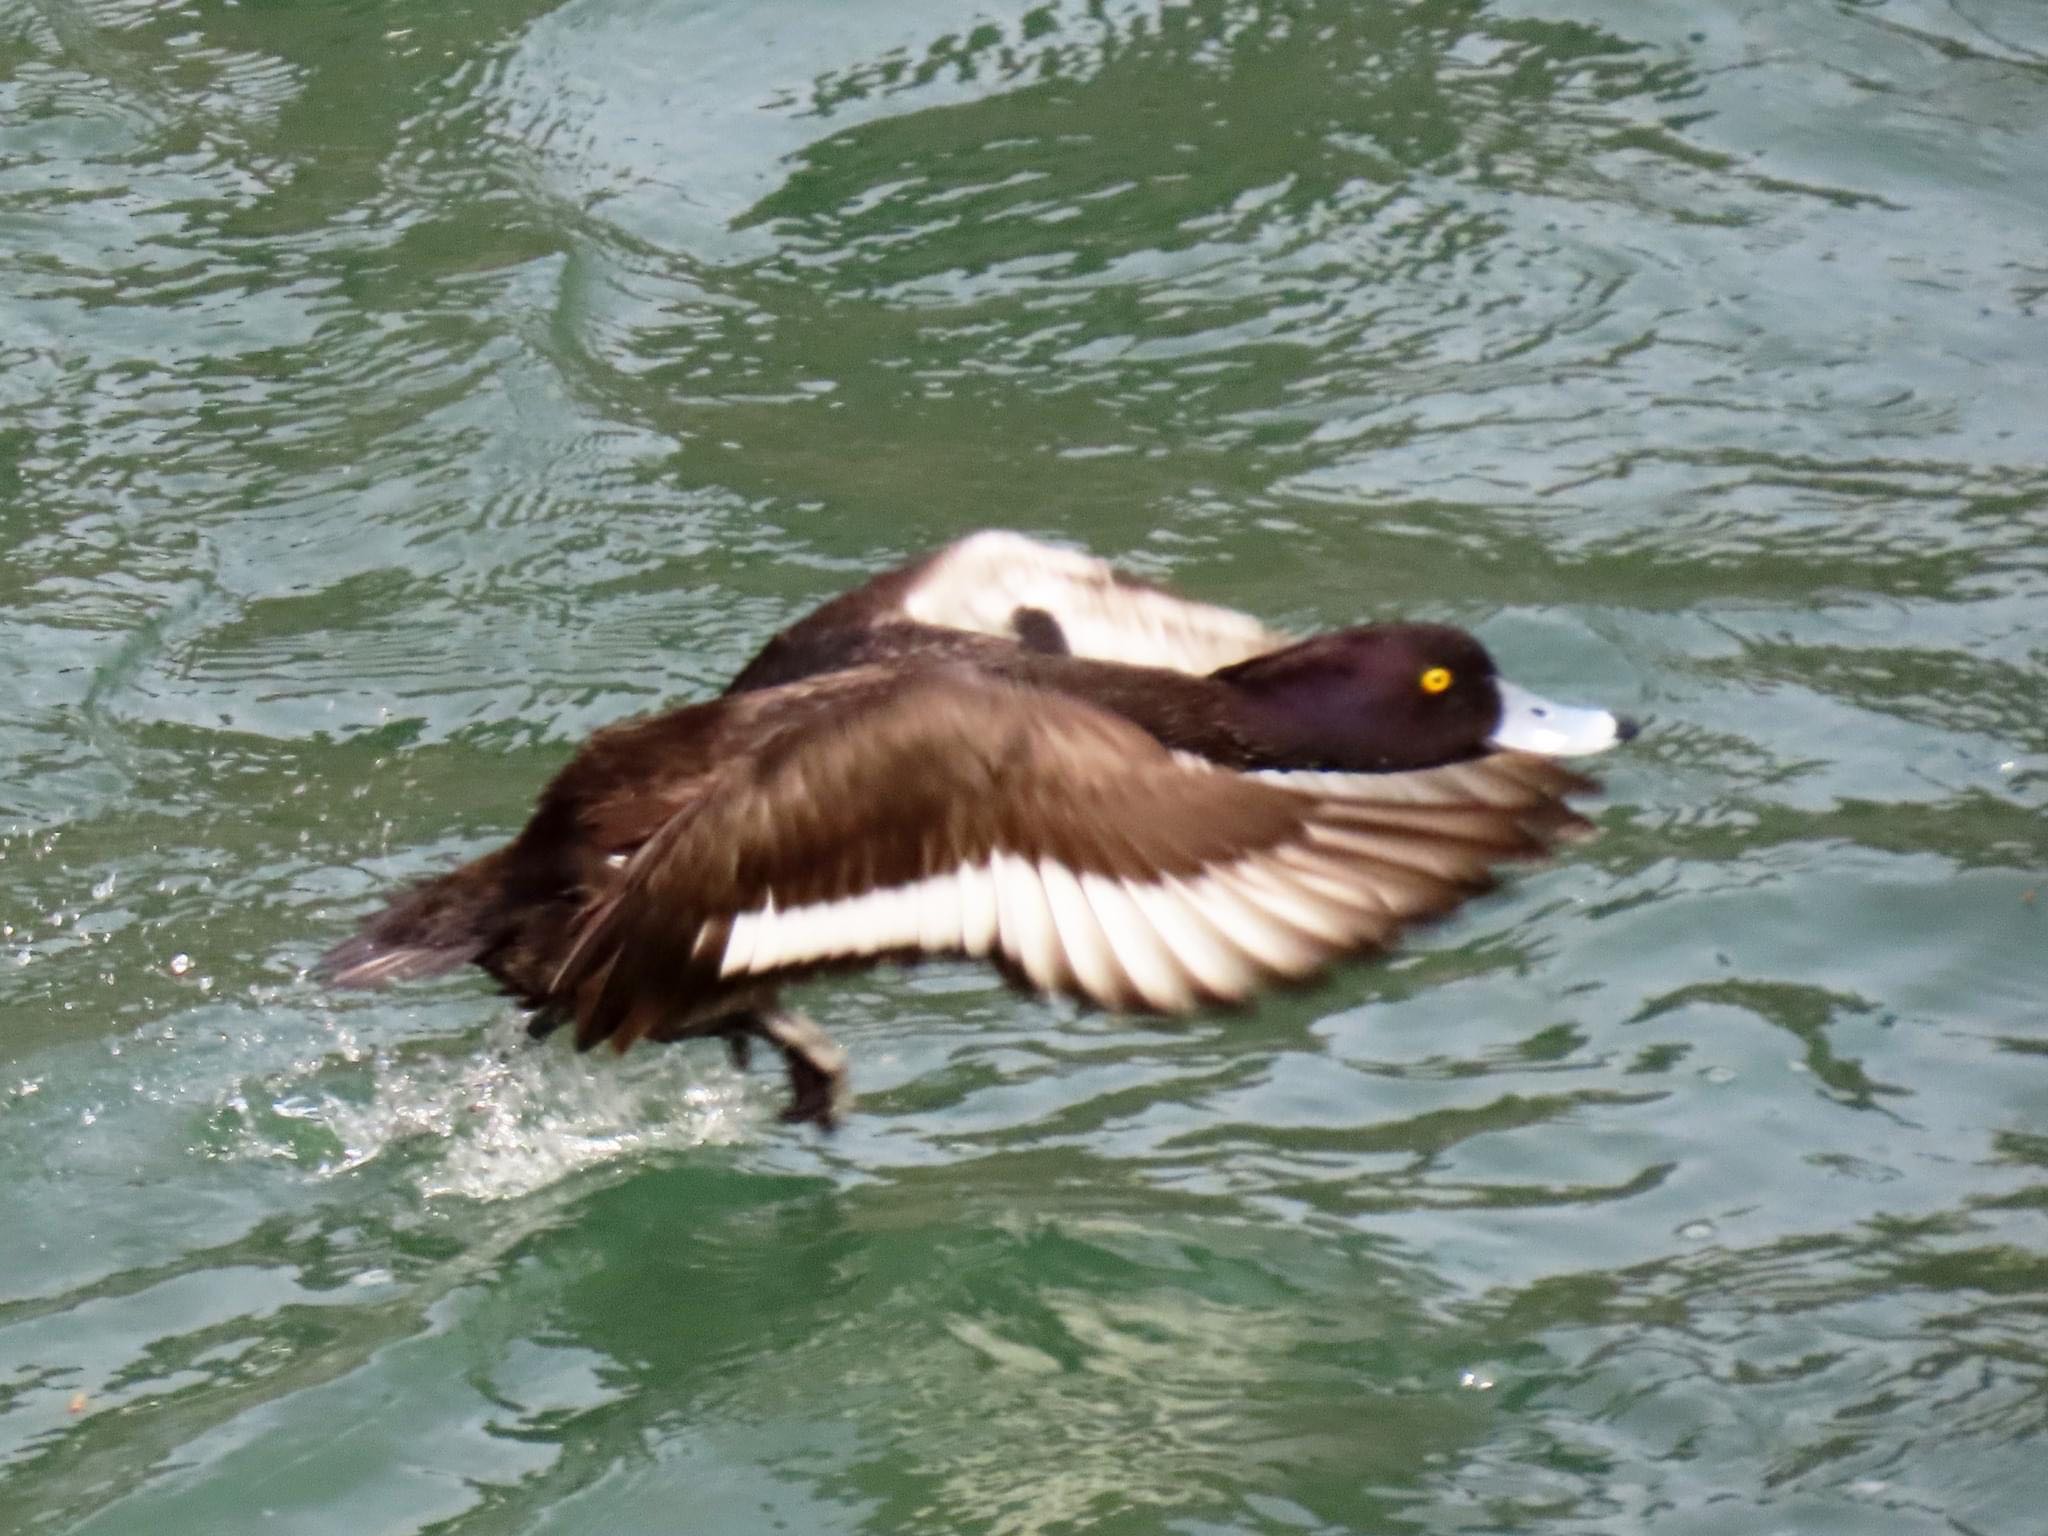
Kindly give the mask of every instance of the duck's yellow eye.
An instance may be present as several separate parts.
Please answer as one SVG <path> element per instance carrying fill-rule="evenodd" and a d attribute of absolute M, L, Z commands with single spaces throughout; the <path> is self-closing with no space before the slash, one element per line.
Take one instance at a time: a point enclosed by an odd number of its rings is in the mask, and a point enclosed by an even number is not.
<path fill-rule="evenodd" d="M 1429 668 L 1421 674 L 1419 681 L 1423 691 L 1432 695 L 1446 692 L 1453 684 L 1453 673 L 1447 668 L 1438 666 Z"/>

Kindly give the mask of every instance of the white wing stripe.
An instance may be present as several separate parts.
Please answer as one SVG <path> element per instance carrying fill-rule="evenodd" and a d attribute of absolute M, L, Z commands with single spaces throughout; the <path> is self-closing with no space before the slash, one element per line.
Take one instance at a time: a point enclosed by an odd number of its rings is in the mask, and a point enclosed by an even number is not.
<path fill-rule="evenodd" d="M 742 913 L 731 922 L 720 968 L 722 974 L 742 974 L 750 970 L 761 930 L 774 921 L 774 905 L 772 895 L 762 911 Z"/>
<path fill-rule="evenodd" d="M 1067 973 L 1060 955 L 1058 934 L 1043 886 L 1032 863 L 1018 856 L 998 854 L 995 860 L 1000 930 L 999 940 L 1002 951 L 1013 958 L 1035 985 L 1055 991 Z"/>
<path fill-rule="evenodd" d="M 1211 872 L 1210 879 L 1230 887 L 1238 896 L 1330 949 L 1340 949 L 1354 940 L 1359 925 L 1346 917 L 1326 899 L 1289 882 L 1261 860 L 1247 859 Z"/>
<path fill-rule="evenodd" d="M 919 915 L 915 946 L 924 952 L 938 952 L 957 946 L 962 938 L 963 899 L 958 871 L 952 876 L 942 876 L 926 879 L 913 887 Z"/>
<path fill-rule="evenodd" d="M 1244 898 L 1233 886 L 1212 872 L 1189 883 L 1189 892 L 1202 914 L 1267 972 L 1295 976 L 1312 968 L 1322 957 L 1322 951 L 1278 918 Z"/>
<path fill-rule="evenodd" d="M 925 879 L 824 902 L 782 907 L 771 896 L 758 908 L 730 916 L 720 972 L 734 976 L 902 951 L 1006 955 L 1039 989 L 1076 991 L 1108 1006 L 1182 1012 L 1207 999 L 1243 999 L 1273 976 L 1303 976 L 1346 949 L 1388 941 L 1400 920 L 1445 906 L 1457 887 L 1484 876 L 1487 861 L 1413 836 L 1346 824 L 1340 807 L 1310 820 L 1291 841 L 1212 866 L 1196 876 L 1120 879 L 1003 851 Z"/>
<path fill-rule="evenodd" d="M 1255 988 L 1262 973 L 1298 975 L 1332 952 L 1373 934 L 1373 923 L 1357 914 L 1370 901 L 1321 862 L 1289 849 L 1292 860 L 1254 855 L 1188 880 L 1124 881 L 998 853 L 987 867 L 964 863 L 950 873 L 828 902 L 780 908 L 774 900 L 732 917 L 719 971 L 724 975 L 755 974 L 832 959 L 907 950 L 984 954 L 999 946 L 1040 987 L 1056 989 L 1073 982 L 1097 1000 L 1116 1004 L 1136 999 L 1161 1010 L 1182 1011 L 1195 1003 L 1197 990 L 1224 997 L 1240 997 Z"/>
<path fill-rule="evenodd" d="M 1198 1001 L 1196 991 L 1168 945 L 1140 910 L 1125 886 L 1111 877 L 1090 873 L 1080 877 L 1081 888 L 1133 987 L 1148 1006 L 1163 1012 L 1186 1012 Z"/>
<path fill-rule="evenodd" d="M 1182 968 L 1210 996 L 1227 1000 L 1241 999 L 1255 989 L 1260 978 L 1255 964 L 1191 902 L 1181 881 L 1170 879 L 1159 883 L 1126 881 L 1123 887 Z"/>
<path fill-rule="evenodd" d="M 1382 943 L 1389 935 L 1392 907 L 1375 883 L 1368 883 L 1328 857 L 1299 847 L 1286 847 L 1276 851 L 1275 858 L 1299 886 L 1341 906 L 1356 915 L 1361 935 Z"/>
<path fill-rule="evenodd" d="M 1074 872 L 1053 860 L 1040 860 L 1036 867 L 1055 922 L 1058 938 L 1066 961 L 1083 990 L 1091 997 L 1114 1003 L 1126 999 L 1132 990 Z"/>
<path fill-rule="evenodd" d="M 1413 836 L 1396 833 L 1375 833 L 1357 829 L 1318 825 L 1311 827 L 1311 836 L 1322 846 L 1352 853 L 1366 859 L 1456 884 L 1463 884 L 1480 874 L 1469 855 L 1461 858 L 1452 851 Z"/>
<path fill-rule="evenodd" d="M 998 938 L 999 912 L 996 881 L 989 870 L 963 862 L 956 873 L 961 913 L 961 943 L 966 953 L 977 958 L 985 957 L 993 950 Z"/>

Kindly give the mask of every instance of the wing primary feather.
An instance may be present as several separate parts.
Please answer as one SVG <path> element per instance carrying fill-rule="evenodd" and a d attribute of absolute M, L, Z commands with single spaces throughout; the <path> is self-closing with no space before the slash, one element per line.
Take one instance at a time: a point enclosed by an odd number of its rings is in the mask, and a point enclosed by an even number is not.
<path fill-rule="evenodd" d="M 1348 826 L 1320 823 L 1311 828 L 1311 838 L 1323 846 L 1362 856 L 1365 860 L 1411 872 L 1448 885 L 1483 890 L 1486 880 L 1486 861 L 1405 834 L 1371 831 Z"/>
<path fill-rule="evenodd" d="M 955 873 L 959 891 L 962 948 L 968 955 L 978 958 L 986 957 L 997 944 L 999 921 L 996 877 L 990 865 L 963 862 Z"/>
<path fill-rule="evenodd" d="M 1226 877 L 1219 879 L 1214 869 L 1188 883 L 1190 897 L 1204 917 L 1234 941 L 1265 973 L 1293 977 L 1308 973 L 1325 957 L 1325 947 L 1242 895 Z"/>
<path fill-rule="evenodd" d="M 1208 999 L 1235 1002 L 1249 995 L 1259 983 L 1259 967 L 1191 901 L 1181 881 L 1168 877 L 1155 881 L 1126 880 L 1122 886 L 1174 959 Z"/>
<path fill-rule="evenodd" d="M 1151 1011 L 1172 1014 L 1189 1012 L 1200 999 L 1187 974 L 1120 880 L 1089 872 L 1080 877 L 1081 888 L 1137 997 Z"/>
<path fill-rule="evenodd" d="M 1209 877 L 1232 887 L 1240 897 L 1329 950 L 1341 949 L 1356 941 L 1358 925 L 1345 906 L 1318 897 L 1302 882 L 1289 880 L 1269 858 L 1255 855 L 1212 870 Z"/>
<path fill-rule="evenodd" d="M 995 866 L 997 878 L 1001 948 L 1039 988 L 1050 991 L 1059 991 L 1070 978 L 1061 951 L 1058 933 L 1039 874 L 1030 860 L 1011 854 L 998 854 Z"/>
<path fill-rule="evenodd" d="M 1094 1002 L 1112 1008 L 1128 1008 L 1136 995 L 1115 954 L 1078 879 L 1064 864 L 1050 858 L 1038 860 L 1037 871 L 1056 927 L 1064 959 L 1081 990 Z"/>
<path fill-rule="evenodd" d="M 917 947 L 927 953 L 938 953 L 964 945 L 964 896 L 959 870 L 949 873 L 930 877 L 920 882 L 918 900 L 919 917 L 916 938 Z"/>

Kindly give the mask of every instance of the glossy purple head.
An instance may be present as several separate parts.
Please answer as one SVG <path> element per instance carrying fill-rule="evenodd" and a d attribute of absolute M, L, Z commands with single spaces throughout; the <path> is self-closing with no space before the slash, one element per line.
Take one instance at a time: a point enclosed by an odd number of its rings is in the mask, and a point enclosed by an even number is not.
<path fill-rule="evenodd" d="M 1492 659 L 1477 639 L 1459 628 L 1433 624 L 1390 622 L 1335 631 L 1219 671 L 1216 675 L 1244 692 L 1248 714 L 1291 766 L 1366 771 L 1417 770 L 1506 749 L 1561 756 L 1598 752 L 1635 734 L 1633 724 L 1606 711 L 1554 704 L 1500 678 Z"/>

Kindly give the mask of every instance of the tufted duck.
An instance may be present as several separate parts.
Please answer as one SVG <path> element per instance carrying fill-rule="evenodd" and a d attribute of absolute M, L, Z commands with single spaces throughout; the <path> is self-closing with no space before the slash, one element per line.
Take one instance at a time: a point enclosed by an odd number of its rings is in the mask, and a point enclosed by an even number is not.
<path fill-rule="evenodd" d="M 720 1035 L 740 1060 L 755 1037 L 782 1051 L 794 1094 L 784 1118 L 832 1125 L 843 1093 L 844 1054 L 813 1022 L 777 1004 L 782 984 L 822 970 L 941 953 L 986 958 L 1014 983 L 1120 1010 L 1168 1014 L 1245 1000 L 1266 985 L 1309 977 L 1340 957 L 1389 945 L 1407 923 L 1445 912 L 1490 884 L 1490 867 L 1590 829 L 1565 800 L 1594 786 L 1553 759 L 1598 751 L 1633 735 L 1633 725 L 1604 711 L 1556 706 L 1504 681 L 1471 635 L 1439 624 L 1373 624 L 1296 641 L 1232 610 L 1188 601 L 1091 558 L 1005 532 L 979 533 L 833 600 L 771 640 L 719 698 L 601 729 L 545 788 L 530 822 L 508 845 L 402 893 L 320 963 L 337 985 L 369 986 L 478 964 L 532 1009 L 537 1036 L 572 1020 L 577 1047 Z"/>

